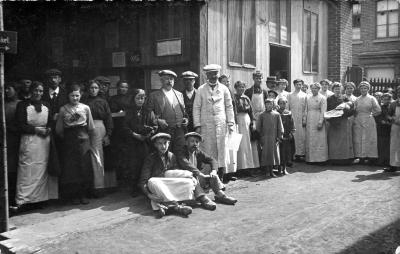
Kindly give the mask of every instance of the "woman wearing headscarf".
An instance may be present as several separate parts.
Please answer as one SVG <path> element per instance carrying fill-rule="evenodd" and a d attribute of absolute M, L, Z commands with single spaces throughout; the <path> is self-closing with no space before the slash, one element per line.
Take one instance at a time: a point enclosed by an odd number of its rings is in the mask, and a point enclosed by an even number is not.
<path fill-rule="evenodd" d="M 19 158 L 15 200 L 16 204 L 16 210 L 20 209 L 22 205 L 30 204 L 58 198 L 58 182 L 57 177 L 50 176 L 47 170 L 50 148 L 50 134 L 52 130 L 50 128 L 51 113 L 49 107 L 42 99 L 44 87 L 42 83 L 35 81 L 30 87 L 32 96 L 29 100 L 25 100 L 18 103 L 16 111 L 16 117 L 21 136 L 19 154 Z"/>
<path fill-rule="evenodd" d="M 365 163 L 369 158 L 378 158 L 377 139 L 377 134 L 376 125 L 375 121 L 374 116 L 381 114 L 381 108 L 376 98 L 372 96 L 368 93 L 370 86 L 369 82 L 363 80 L 359 85 L 359 89 L 361 94 L 356 100 L 354 104 L 355 106 L 355 116 L 353 128 L 353 142 L 355 157 L 360 158 L 360 163 Z"/>
<path fill-rule="evenodd" d="M 341 94 L 342 86 L 339 82 L 333 82 L 332 87 L 333 95 L 329 96 L 327 100 L 327 111 L 336 110 L 340 111 L 343 110 L 343 115 L 339 117 L 331 118 L 327 121 L 330 123 L 328 131 L 328 142 L 329 160 L 334 163 L 345 164 L 350 162 L 350 160 L 354 158 L 354 154 L 352 140 L 352 130 L 350 125 L 348 124 L 349 118 L 354 112 L 354 106 L 353 102 L 349 101 L 345 96 Z"/>
<path fill-rule="evenodd" d="M 324 162 L 328 160 L 328 150 L 326 129 L 324 119 L 324 114 L 326 111 L 326 97 L 318 92 L 322 86 L 317 82 L 310 85 L 311 90 L 312 94 L 307 97 L 306 101 L 305 112 L 303 115 L 303 126 L 307 126 L 306 127 L 305 158 L 306 162 Z"/>
<path fill-rule="evenodd" d="M 127 157 L 128 161 L 128 172 L 126 172 L 129 180 L 129 184 L 132 189 L 132 196 L 137 196 L 139 191 L 139 187 L 138 185 L 144 160 L 149 153 L 150 147 L 150 136 L 154 134 L 157 129 L 157 122 L 153 111 L 149 110 L 144 104 L 146 96 L 145 91 L 141 89 L 136 89 L 133 91 L 131 104 L 127 110 L 124 121 L 123 132 L 120 134 L 124 136 L 127 143 L 128 149 L 128 153 Z"/>
<path fill-rule="evenodd" d="M 82 102 L 89 106 L 93 118 L 94 124 L 93 138 L 91 140 L 91 146 L 93 174 L 93 185 L 94 189 L 93 196 L 96 197 L 104 195 L 104 188 L 116 187 L 116 175 L 114 170 L 105 171 L 104 162 L 103 146 L 107 146 L 110 145 L 110 139 L 113 129 L 113 125 L 111 113 L 108 102 L 99 94 L 100 88 L 100 84 L 95 80 L 90 80 L 88 83 L 88 97 Z"/>

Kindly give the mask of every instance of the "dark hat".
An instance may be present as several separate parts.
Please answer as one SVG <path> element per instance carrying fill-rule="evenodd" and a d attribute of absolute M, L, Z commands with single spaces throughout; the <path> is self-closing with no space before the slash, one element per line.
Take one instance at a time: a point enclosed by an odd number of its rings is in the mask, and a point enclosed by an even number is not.
<path fill-rule="evenodd" d="M 263 75 L 260 70 L 256 70 L 252 75 L 253 75 L 253 79 L 255 77 L 261 77 L 262 79 Z"/>
<path fill-rule="evenodd" d="M 169 75 L 174 77 L 177 78 L 177 74 L 174 72 L 170 70 L 162 70 L 158 72 L 159 76 Z"/>
<path fill-rule="evenodd" d="M 214 72 L 219 71 L 221 70 L 221 66 L 217 64 L 210 64 L 208 65 L 207 65 L 203 67 L 203 71 L 207 73 L 208 72 Z"/>
<path fill-rule="evenodd" d="M 111 83 L 110 79 L 104 76 L 98 76 L 94 78 L 94 80 L 99 82 L 102 83 Z"/>
<path fill-rule="evenodd" d="M 277 80 L 276 76 L 269 76 L 268 78 L 267 76 L 266 82 L 276 82 Z"/>
<path fill-rule="evenodd" d="M 187 72 L 183 72 L 181 75 L 181 78 L 186 79 L 193 79 L 198 78 L 198 75 L 195 73 L 191 71 L 185 71 Z"/>
<path fill-rule="evenodd" d="M 171 139 L 171 135 L 166 133 L 159 133 L 155 134 L 155 135 L 151 137 L 151 141 L 154 142 L 159 138 L 164 138 L 169 140 Z"/>
<path fill-rule="evenodd" d="M 203 141 L 203 139 L 201 135 L 199 133 L 195 132 L 190 132 L 186 134 L 185 135 L 185 139 L 187 139 L 189 137 L 196 137 L 200 139 L 200 141 Z"/>
<path fill-rule="evenodd" d="M 45 71 L 45 75 L 48 76 L 58 76 L 56 75 L 61 76 L 62 74 L 62 72 L 60 70 L 56 69 L 49 69 Z"/>
<path fill-rule="evenodd" d="M 278 94 L 277 92 L 273 90 L 269 90 L 268 93 L 268 94 L 273 93 L 277 98 Z"/>

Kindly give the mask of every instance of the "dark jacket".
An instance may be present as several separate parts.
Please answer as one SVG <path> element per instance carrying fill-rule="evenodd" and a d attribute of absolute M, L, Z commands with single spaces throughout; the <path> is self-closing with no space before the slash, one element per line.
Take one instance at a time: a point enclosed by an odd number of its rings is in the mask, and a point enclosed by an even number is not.
<path fill-rule="evenodd" d="M 257 93 L 261 93 L 261 91 L 264 95 L 264 99 L 267 98 L 268 98 L 268 91 L 260 87 L 254 87 L 254 84 L 253 86 L 245 90 L 244 94 L 250 99 L 250 101 L 252 100 L 253 92 Z"/>
<path fill-rule="evenodd" d="M 188 96 L 186 95 L 186 91 L 183 91 L 182 93 L 184 100 L 185 109 L 189 122 L 187 127 L 188 131 L 189 132 L 190 132 L 194 131 L 193 120 L 193 106 L 194 100 L 196 96 L 196 90 L 194 90 L 193 95 L 189 100 Z"/>
<path fill-rule="evenodd" d="M 168 151 L 165 155 L 167 159 L 165 166 L 158 152 L 156 152 L 152 153 L 147 156 L 143 165 L 140 179 L 139 184 L 140 188 L 145 189 L 147 184 L 148 180 L 153 177 L 164 177 L 164 173 L 168 170 L 178 169 L 177 159 L 176 158 L 174 154 Z"/>
<path fill-rule="evenodd" d="M 51 99 L 49 93 L 49 89 L 47 86 L 44 90 L 42 99 L 43 101 L 48 103 L 50 110 L 52 113 L 53 114 L 59 113 L 60 108 L 64 105 L 68 103 L 68 96 L 66 90 L 61 86 L 59 86 L 59 93 L 58 93 L 56 98 Z"/>
<path fill-rule="evenodd" d="M 195 165 L 191 164 L 189 159 L 190 157 L 189 149 L 185 146 L 182 153 L 178 154 L 177 157 L 178 163 L 181 169 L 188 170 L 192 172 L 194 176 L 200 175 L 199 174 L 203 164 L 208 164 L 210 165 L 212 170 L 217 170 L 218 168 L 218 164 L 216 160 L 205 153 L 199 149 L 195 152 L 197 163 L 197 165 Z"/>

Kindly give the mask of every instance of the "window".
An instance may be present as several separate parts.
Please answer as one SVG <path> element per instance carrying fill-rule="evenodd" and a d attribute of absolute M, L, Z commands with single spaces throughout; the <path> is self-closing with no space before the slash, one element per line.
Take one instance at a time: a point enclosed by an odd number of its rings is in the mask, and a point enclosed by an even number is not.
<path fill-rule="evenodd" d="M 290 0 L 280 0 L 282 1 L 274 0 L 268 1 L 269 19 L 269 41 L 286 45 L 290 45 Z"/>
<path fill-rule="evenodd" d="M 304 9 L 303 18 L 303 71 L 306 73 L 318 73 L 318 15 L 314 13 Z"/>
<path fill-rule="evenodd" d="M 377 2 L 377 23 L 376 34 L 377 38 L 398 37 L 399 28 L 398 24 L 399 12 L 399 4 L 397 0 L 382 0 Z"/>
<path fill-rule="evenodd" d="M 228 1 L 228 53 L 229 65 L 234 66 L 243 67 L 241 66 L 254 68 L 256 65 L 256 45 L 255 2 L 254 0 L 250 1 Z"/>
<path fill-rule="evenodd" d="M 353 4 L 352 9 L 352 39 L 355 40 L 361 40 L 360 31 L 361 23 L 360 25 L 361 13 L 361 6 L 358 2 L 357 4 Z"/>

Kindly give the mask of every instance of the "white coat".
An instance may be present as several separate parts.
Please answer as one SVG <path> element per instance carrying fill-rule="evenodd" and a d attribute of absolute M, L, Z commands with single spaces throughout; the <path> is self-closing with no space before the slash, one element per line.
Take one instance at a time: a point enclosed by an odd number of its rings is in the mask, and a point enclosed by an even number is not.
<path fill-rule="evenodd" d="M 214 158 L 218 161 L 218 167 L 227 167 L 227 161 L 225 149 L 225 139 L 227 131 L 227 123 L 235 124 L 233 107 L 231 95 L 228 88 L 219 82 L 218 81 L 216 86 L 213 90 L 208 83 L 201 85 L 198 89 L 193 106 L 193 119 L 194 127 L 201 127 L 201 134 L 203 137 L 204 141 L 201 146 L 202 150 Z"/>

